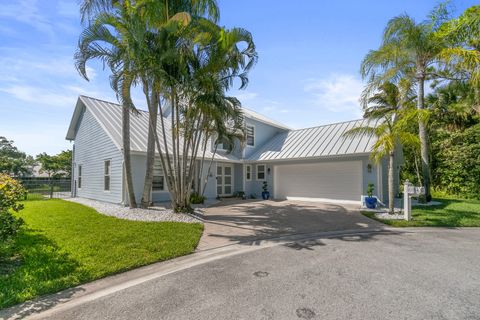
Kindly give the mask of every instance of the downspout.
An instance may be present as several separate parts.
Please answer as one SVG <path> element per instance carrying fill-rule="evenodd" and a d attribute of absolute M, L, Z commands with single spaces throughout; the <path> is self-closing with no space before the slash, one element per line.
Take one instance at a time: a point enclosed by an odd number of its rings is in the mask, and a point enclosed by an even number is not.
<path fill-rule="evenodd" d="M 73 144 L 72 149 L 71 169 L 71 198 L 76 197 L 76 193 L 75 172 L 75 144 Z"/>
<path fill-rule="evenodd" d="M 125 166 L 123 158 L 123 156 L 122 157 L 122 180 L 121 178 L 122 184 L 122 190 L 121 195 L 122 193 L 121 205 L 126 206 L 127 206 L 125 199 L 126 199 L 126 191 L 125 187 L 126 181 L 125 170 Z M 123 155 L 123 148 L 121 151 Z"/>

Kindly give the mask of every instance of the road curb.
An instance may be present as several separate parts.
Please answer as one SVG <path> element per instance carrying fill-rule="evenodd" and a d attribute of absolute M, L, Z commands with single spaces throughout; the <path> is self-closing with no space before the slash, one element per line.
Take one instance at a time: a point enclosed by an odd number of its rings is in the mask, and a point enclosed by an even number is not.
<path fill-rule="evenodd" d="M 286 244 L 323 238 L 330 238 L 350 236 L 360 236 L 366 234 L 381 234 L 406 233 L 410 231 L 387 228 L 376 228 L 374 229 L 359 229 L 298 234 L 244 242 L 196 252 L 192 254 L 166 261 L 156 263 L 114 275 L 46 296 L 0 311 L 0 319 L 18 319 L 22 318 L 33 319 L 47 318 L 51 315 L 117 292 L 167 275 L 194 267 L 199 265 L 229 257 L 262 249 Z"/>

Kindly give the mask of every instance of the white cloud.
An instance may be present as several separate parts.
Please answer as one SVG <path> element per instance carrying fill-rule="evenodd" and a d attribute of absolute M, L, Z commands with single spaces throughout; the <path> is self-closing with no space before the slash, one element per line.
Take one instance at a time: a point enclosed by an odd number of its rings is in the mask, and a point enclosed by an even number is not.
<path fill-rule="evenodd" d="M 2 10 L 0 10 L 0 17 L 3 17 L 16 20 L 16 21 L 30 25 L 40 31 L 49 34 L 52 38 L 54 33 L 52 26 L 50 22 L 45 16 L 41 15 L 37 4 L 38 0 L 21 0 L 19 1 L 14 1 L 8 4 L 2 4 Z"/>
<path fill-rule="evenodd" d="M 22 101 L 51 106 L 62 107 L 71 107 L 75 102 L 76 96 L 75 92 L 62 90 L 62 92 L 56 92 L 53 90 L 49 90 L 45 88 L 40 88 L 27 85 L 14 85 L 4 88 L 0 88 L 0 91 L 4 92 L 12 96 L 17 99 Z"/>
<path fill-rule="evenodd" d="M 249 101 L 254 99 L 258 97 L 258 94 L 253 92 L 243 92 L 235 95 L 237 99 L 238 99 L 243 102 L 244 101 Z"/>
<path fill-rule="evenodd" d="M 353 75 L 345 74 L 333 74 L 328 77 L 319 79 L 310 79 L 304 87 L 304 91 L 312 95 L 312 102 L 317 106 L 329 111 L 336 112 L 350 112 L 357 116 L 361 116 L 361 108 L 359 103 L 359 99 L 363 88 L 363 84 L 361 80 Z"/>

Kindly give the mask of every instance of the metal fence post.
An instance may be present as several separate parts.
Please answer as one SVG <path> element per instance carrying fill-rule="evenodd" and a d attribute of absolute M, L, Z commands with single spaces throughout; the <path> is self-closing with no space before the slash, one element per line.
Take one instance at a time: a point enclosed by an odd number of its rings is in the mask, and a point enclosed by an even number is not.
<path fill-rule="evenodd" d="M 54 198 L 53 197 L 54 188 L 53 181 L 50 177 L 50 199 Z"/>

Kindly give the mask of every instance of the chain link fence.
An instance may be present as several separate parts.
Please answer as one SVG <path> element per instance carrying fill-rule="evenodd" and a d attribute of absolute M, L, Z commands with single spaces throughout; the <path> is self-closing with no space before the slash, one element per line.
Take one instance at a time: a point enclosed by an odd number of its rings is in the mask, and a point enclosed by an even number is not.
<path fill-rule="evenodd" d="M 71 178 L 52 178 L 24 177 L 20 177 L 16 179 L 26 188 L 28 192 L 27 199 L 32 200 L 38 199 L 53 198 L 71 198 Z"/>

